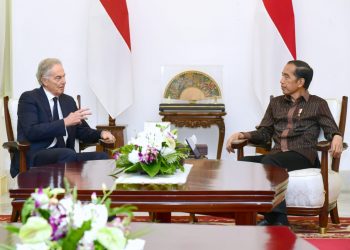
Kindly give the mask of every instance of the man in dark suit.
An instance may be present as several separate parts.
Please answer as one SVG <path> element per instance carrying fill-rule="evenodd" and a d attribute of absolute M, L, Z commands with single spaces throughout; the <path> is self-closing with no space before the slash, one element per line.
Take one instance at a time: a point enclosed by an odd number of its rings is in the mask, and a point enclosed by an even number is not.
<path fill-rule="evenodd" d="M 101 139 L 108 140 L 114 142 L 116 138 L 108 131 L 100 131 L 90 128 L 86 121 L 87 116 L 91 115 L 89 109 L 83 108 L 78 110 L 74 99 L 64 93 L 66 83 L 64 70 L 60 60 L 53 58 L 47 58 L 40 62 L 36 76 L 41 87 L 30 91 L 24 92 L 19 99 L 18 111 L 17 140 L 30 142 L 30 148 L 27 154 L 27 159 L 28 167 L 38 166 L 47 164 L 103 159 L 108 159 L 108 155 L 103 152 L 90 152 L 76 153 L 74 149 L 76 139 L 86 142 L 94 143 Z M 11 162 L 11 174 L 14 178 L 19 172 L 18 155 Z"/>

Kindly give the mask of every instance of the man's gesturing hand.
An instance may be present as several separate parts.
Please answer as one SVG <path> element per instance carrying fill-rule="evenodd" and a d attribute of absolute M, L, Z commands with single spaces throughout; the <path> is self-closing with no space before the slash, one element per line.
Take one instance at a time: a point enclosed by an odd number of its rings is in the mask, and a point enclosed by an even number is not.
<path fill-rule="evenodd" d="M 92 114 L 88 108 L 83 108 L 71 113 L 65 118 L 64 117 L 64 122 L 66 127 L 73 126 L 79 124 L 81 124 L 81 120 L 87 119 L 88 116 Z"/>

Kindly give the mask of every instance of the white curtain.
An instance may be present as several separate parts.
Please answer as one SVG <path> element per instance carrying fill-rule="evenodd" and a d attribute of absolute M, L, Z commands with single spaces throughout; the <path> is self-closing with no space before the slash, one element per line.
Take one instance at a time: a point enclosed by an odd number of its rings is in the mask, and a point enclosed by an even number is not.
<path fill-rule="evenodd" d="M 11 69 L 12 71 L 11 58 L 11 0 L 0 0 L 0 95 L 1 99 L 0 104 L 0 109 L 1 113 L 0 118 L 0 146 L 2 146 L 3 142 L 7 140 L 6 137 L 6 132 L 3 111 L 3 104 L 2 97 L 6 95 L 11 96 L 12 92 L 12 76 Z M 9 155 L 7 151 L 1 148 L 0 157 L 0 185 L 6 189 L 6 186 L 12 186 L 11 180 L 8 183 L 5 177 L 9 175 L 9 171 L 10 162 Z"/>
<path fill-rule="evenodd" d="M 0 89 L 2 89 L 3 83 L 3 79 L 4 61 L 5 43 L 6 25 L 6 0 L 0 0 Z"/>
<path fill-rule="evenodd" d="M 9 95 L 11 96 L 12 92 L 12 75 L 11 73 L 12 69 L 11 58 L 11 0 L 0 0 L 0 96 Z"/>

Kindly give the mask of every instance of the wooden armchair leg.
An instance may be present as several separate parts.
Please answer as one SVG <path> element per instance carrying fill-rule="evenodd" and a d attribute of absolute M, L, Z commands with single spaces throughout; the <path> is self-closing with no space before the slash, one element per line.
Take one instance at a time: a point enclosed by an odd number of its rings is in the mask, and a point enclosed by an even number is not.
<path fill-rule="evenodd" d="M 190 221 L 188 222 L 193 223 L 197 223 L 198 221 L 197 216 L 196 218 L 195 213 L 190 213 Z"/>
<path fill-rule="evenodd" d="M 325 234 L 327 233 L 328 219 L 328 215 L 327 211 L 325 214 L 324 212 L 319 215 L 319 233 L 321 234 Z"/>
<path fill-rule="evenodd" d="M 337 204 L 330 212 L 331 220 L 333 224 L 339 224 L 340 222 L 339 218 Z"/>

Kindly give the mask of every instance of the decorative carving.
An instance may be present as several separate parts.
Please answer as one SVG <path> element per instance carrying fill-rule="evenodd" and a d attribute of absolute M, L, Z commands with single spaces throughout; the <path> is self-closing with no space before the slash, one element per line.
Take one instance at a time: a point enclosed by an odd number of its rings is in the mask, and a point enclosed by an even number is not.
<path fill-rule="evenodd" d="M 221 91 L 219 86 L 213 78 L 207 74 L 203 72 L 193 70 L 189 70 L 180 73 L 171 79 L 166 88 L 163 97 L 172 99 L 189 101 L 193 101 L 213 99 L 218 99 L 222 98 Z"/>

